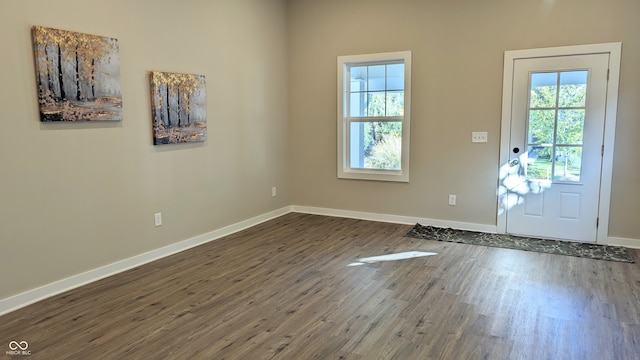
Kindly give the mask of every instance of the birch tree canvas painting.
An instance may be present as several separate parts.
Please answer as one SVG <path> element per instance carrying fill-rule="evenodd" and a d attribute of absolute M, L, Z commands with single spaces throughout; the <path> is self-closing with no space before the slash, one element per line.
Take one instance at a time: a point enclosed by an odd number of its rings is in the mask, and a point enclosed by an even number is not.
<path fill-rule="evenodd" d="M 40 113 L 40 117 L 42 122 L 65 121 L 115 121 L 122 120 L 122 102 L 120 85 L 119 52 L 117 39 L 37 26 L 33 26 L 32 31 Z"/>
<path fill-rule="evenodd" d="M 205 79 L 204 75 L 161 72 L 150 72 L 154 145 L 202 141 L 206 140 L 206 108 Z"/>

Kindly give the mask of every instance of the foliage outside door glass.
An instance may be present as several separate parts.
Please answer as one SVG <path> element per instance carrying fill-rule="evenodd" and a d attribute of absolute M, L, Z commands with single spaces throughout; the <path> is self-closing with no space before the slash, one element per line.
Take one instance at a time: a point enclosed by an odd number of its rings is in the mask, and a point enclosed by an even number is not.
<path fill-rule="evenodd" d="M 582 160 L 582 152 L 586 105 L 586 89 L 588 70 L 553 72 L 532 73 L 530 79 L 530 91 L 527 134 L 528 148 L 527 158 L 525 166 L 527 178 L 531 180 L 546 180 L 575 182 L 580 181 Z"/>

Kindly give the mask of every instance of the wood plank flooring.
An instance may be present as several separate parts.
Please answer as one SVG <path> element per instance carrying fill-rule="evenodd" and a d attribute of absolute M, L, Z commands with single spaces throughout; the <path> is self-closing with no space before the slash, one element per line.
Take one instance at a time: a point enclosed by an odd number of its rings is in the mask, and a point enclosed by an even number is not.
<path fill-rule="evenodd" d="M 10 341 L 27 340 L 32 359 L 581 359 L 640 359 L 640 259 L 636 250 L 631 251 L 636 263 L 630 264 L 407 238 L 402 237 L 412 226 L 292 213 L 227 237 L 74 290 L 0 317 L 0 358 L 28 358 L 6 355 Z M 360 258 L 409 251 L 436 252 L 434 256 L 349 266 Z"/>

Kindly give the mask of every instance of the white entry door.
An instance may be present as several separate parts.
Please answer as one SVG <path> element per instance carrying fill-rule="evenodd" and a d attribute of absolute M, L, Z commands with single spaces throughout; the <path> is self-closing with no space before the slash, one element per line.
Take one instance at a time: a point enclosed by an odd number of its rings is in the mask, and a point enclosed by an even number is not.
<path fill-rule="evenodd" d="M 511 234 L 585 242 L 595 242 L 597 238 L 598 214 L 600 196 L 606 107 L 609 54 L 574 55 L 519 59 L 514 61 L 513 69 L 508 162 L 503 165 L 501 176 L 503 205 L 506 213 L 506 232 Z"/>

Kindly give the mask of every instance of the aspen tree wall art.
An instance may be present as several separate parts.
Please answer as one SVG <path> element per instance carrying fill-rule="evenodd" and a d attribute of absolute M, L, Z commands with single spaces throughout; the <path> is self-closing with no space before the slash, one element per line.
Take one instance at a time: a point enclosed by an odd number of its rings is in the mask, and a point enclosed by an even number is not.
<path fill-rule="evenodd" d="M 63 121 L 115 121 L 122 120 L 122 103 L 117 39 L 37 26 L 33 26 L 32 31 L 41 122 Z"/>
<path fill-rule="evenodd" d="M 205 79 L 204 75 L 161 72 L 151 72 L 150 76 L 151 88 L 151 97 L 154 141 L 154 145 L 202 141 L 206 140 L 206 110 Z"/>

